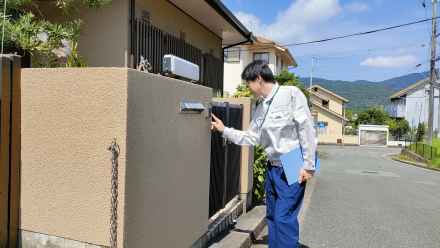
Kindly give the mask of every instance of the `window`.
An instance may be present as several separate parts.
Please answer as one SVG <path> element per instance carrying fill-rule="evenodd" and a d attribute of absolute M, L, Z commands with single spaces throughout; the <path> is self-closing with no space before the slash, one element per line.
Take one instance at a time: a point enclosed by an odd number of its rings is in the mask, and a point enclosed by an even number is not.
<path fill-rule="evenodd" d="M 329 108 L 329 101 L 327 100 L 322 100 L 322 106 L 326 108 Z"/>
<path fill-rule="evenodd" d="M 240 62 L 241 48 L 232 48 L 224 51 L 224 61 L 228 63 L 238 63 Z"/>
<path fill-rule="evenodd" d="M 253 56 L 253 60 L 262 60 L 267 62 L 268 64 L 269 62 L 269 53 L 254 53 Z"/>

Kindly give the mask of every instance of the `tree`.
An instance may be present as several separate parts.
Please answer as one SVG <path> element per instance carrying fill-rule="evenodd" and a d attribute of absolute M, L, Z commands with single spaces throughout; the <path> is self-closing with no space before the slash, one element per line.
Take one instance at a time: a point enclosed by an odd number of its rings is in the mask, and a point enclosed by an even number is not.
<path fill-rule="evenodd" d="M 43 1 L 29 0 L 9 0 L 7 3 L 5 22 L 3 14 L 0 14 L 1 22 L 5 29 L 4 44 L 4 53 L 17 53 L 21 55 L 32 57 L 32 66 L 37 67 L 76 66 L 86 66 L 83 60 L 79 55 L 77 49 L 77 45 L 80 33 L 81 19 L 77 17 L 81 8 L 98 8 L 110 3 L 112 0 L 66 0 L 44 1 L 45 7 L 54 12 L 63 13 L 63 20 L 56 22 L 48 20 L 39 5 Z"/>
<path fill-rule="evenodd" d="M 290 72 L 286 70 L 282 70 L 279 74 L 275 76 L 275 80 L 281 85 L 291 86 L 295 86 L 299 88 L 305 95 L 308 99 L 309 97 L 309 93 L 303 85 L 303 84 L 300 83 L 299 79 L 295 74 Z"/>
<path fill-rule="evenodd" d="M 373 107 L 359 113 L 357 120 L 355 122 L 357 128 L 360 124 L 362 124 L 381 125 L 385 125 L 388 121 L 389 117 L 388 113 L 383 110 L 383 108 Z"/>
<path fill-rule="evenodd" d="M 390 134 L 398 140 L 399 140 L 406 135 L 410 131 L 410 127 L 408 122 L 404 119 L 400 119 L 396 120 L 397 119 L 390 119 L 386 122 L 389 127 Z"/>
<path fill-rule="evenodd" d="M 281 85 L 295 86 L 302 90 L 302 92 L 307 96 L 305 97 L 309 98 L 309 93 L 305 88 L 300 82 L 298 78 L 295 74 L 290 72 L 286 70 L 283 70 L 280 74 L 275 76 L 275 81 L 276 81 Z M 249 88 L 246 84 L 240 84 L 237 88 L 237 90 L 235 94 L 234 93 L 234 97 L 252 97 L 252 93 Z"/>
<path fill-rule="evenodd" d="M 419 142 L 423 141 L 425 135 L 426 129 L 425 123 L 419 123 L 417 128 L 416 137 L 416 141 Z"/>

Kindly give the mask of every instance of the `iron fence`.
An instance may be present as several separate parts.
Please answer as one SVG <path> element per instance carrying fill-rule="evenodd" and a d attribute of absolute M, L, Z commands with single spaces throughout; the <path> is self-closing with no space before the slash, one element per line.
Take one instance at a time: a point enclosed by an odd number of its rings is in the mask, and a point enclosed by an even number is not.
<path fill-rule="evenodd" d="M 134 19 L 131 27 L 132 45 L 132 51 L 135 66 L 139 63 L 142 55 L 151 65 L 151 72 L 156 73 L 161 73 L 163 68 L 162 64 L 163 56 L 166 54 L 171 54 L 189 61 L 199 66 L 200 70 L 200 80 L 199 84 L 213 88 L 217 92 L 222 92 L 223 86 L 223 60 L 216 57 L 208 53 L 204 53 L 198 48 L 190 44 L 183 39 L 179 38 L 156 27 L 144 20 L 140 19 Z"/>
<path fill-rule="evenodd" d="M 404 139 L 405 143 L 404 144 L 405 148 L 419 155 L 428 160 L 432 160 L 437 157 L 437 148 L 425 143 L 409 139 Z"/>

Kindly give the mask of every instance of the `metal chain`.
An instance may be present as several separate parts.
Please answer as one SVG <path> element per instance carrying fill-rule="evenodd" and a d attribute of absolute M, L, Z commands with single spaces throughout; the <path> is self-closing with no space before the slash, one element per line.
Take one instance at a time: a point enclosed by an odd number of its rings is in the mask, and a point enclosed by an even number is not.
<path fill-rule="evenodd" d="M 112 165 L 111 190 L 111 208 L 110 231 L 110 248 L 117 248 L 117 219 L 118 197 L 118 159 L 120 151 L 119 145 L 116 142 L 116 137 L 112 142 L 108 149 L 112 154 L 112 159 L 111 157 Z"/>

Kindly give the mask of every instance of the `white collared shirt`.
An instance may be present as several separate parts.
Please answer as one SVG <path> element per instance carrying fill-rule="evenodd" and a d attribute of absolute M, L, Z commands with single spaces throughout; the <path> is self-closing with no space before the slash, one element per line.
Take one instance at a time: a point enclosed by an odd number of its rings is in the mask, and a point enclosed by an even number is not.
<path fill-rule="evenodd" d="M 275 84 L 270 94 L 256 107 L 249 129 L 245 131 L 242 131 L 227 127 L 224 128 L 223 137 L 238 145 L 260 145 L 264 148 L 269 160 L 277 161 L 281 155 L 301 146 L 303 152 L 304 162 L 304 169 L 311 170 L 315 170 L 315 157 L 317 142 L 313 121 L 308 105 L 306 97 L 301 90 L 294 86 L 281 86 Z M 265 122 L 263 121 L 266 114 Z"/>

